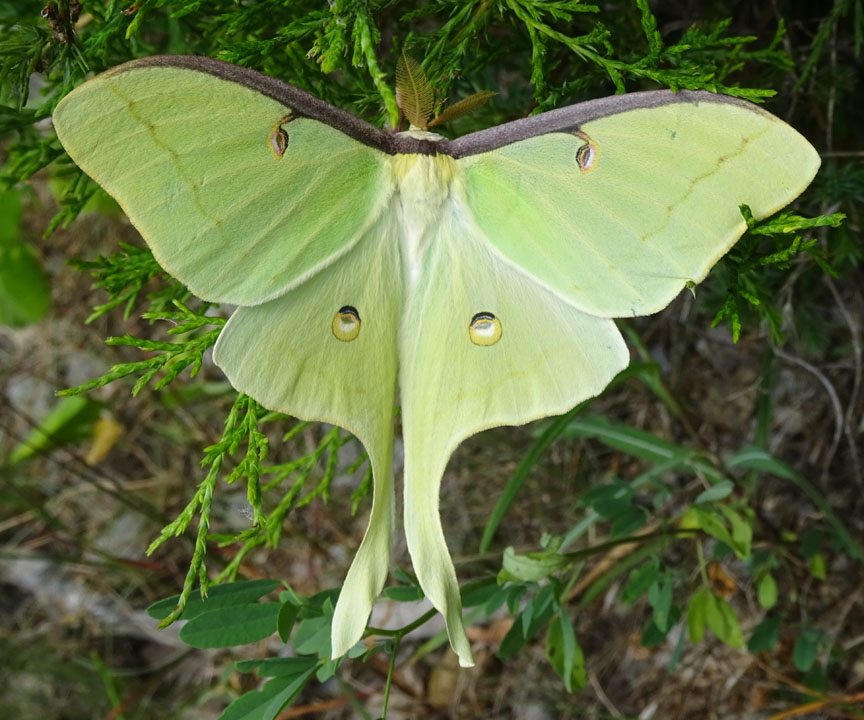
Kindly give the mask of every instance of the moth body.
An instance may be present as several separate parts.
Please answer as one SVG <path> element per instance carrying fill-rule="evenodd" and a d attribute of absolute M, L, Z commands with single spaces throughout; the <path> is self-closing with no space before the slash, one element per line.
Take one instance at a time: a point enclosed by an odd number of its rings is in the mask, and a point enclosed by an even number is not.
<path fill-rule="evenodd" d="M 403 276 L 406 289 L 415 286 L 421 274 L 424 260 L 431 240 L 437 232 L 445 204 L 451 200 L 453 184 L 458 169 L 456 161 L 447 155 L 396 154 L 390 159 L 394 192 L 393 201 L 396 211 Z"/>

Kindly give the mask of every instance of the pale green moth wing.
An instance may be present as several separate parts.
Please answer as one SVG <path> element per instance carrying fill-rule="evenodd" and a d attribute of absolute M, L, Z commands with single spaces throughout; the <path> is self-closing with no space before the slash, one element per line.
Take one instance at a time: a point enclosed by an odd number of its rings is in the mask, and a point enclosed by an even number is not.
<path fill-rule="evenodd" d="M 461 161 L 468 207 L 490 243 L 508 259 L 583 311 L 609 318 L 649 314 L 664 308 L 689 281 L 699 282 L 747 228 L 737 207 L 748 204 L 756 220 L 768 216 L 793 200 L 812 180 L 820 164 L 818 153 L 800 134 L 779 119 L 749 103 L 707 93 L 678 93 L 653 92 L 628 94 L 562 109 L 461 138 L 452 144 L 454 155 L 475 153 Z M 504 135 L 535 134 L 526 139 L 499 146 L 507 138 L 494 137 Z M 492 143 L 500 147 L 483 152 Z"/>
<path fill-rule="evenodd" d="M 820 165 L 816 151 L 790 127 L 752 105 L 706 93 L 657 92 L 588 102 L 439 144 L 442 151 L 459 160 L 448 210 L 438 220 L 441 230 L 429 244 L 420 282 L 408 291 L 400 339 L 400 379 L 405 447 L 405 522 L 408 544 L 421 585 L 434 605 L 446 616 L 450 640 L 463 665 L 471 664 L 470 648 L 462 627 L 459 591 L 439 519 L 428 508 L 436 508 L 441 474 L 454 447 L 467 436 L 492 425 L 520 423 L 561 412 L 600 392 L 629 359 L 622 341 L 608 317 L 644 314 L 663 308 L 689 280 L 698 281 L 746 229 L 737 205 L 747 203 L 757 218 L 772 213 L 800 194 Z"/>
<path fill-rule="evenodd" d="M 614 321 L 585 314 L 498 257 L 457 201 L 444 215 L 428 249 L 421 276 L 407 298 L 401 330 L 399 350 L 403 432 L 405 447 L 404 493 L 405 533 L 417 576 L 429 600 L 445 617 L 450 640 L 463 666 L 472 665 L 471 652 L 462 624 L 459 588 L 438 515 L 439 484 L 449 455 L 464 438 L 492 426 L 520 424 L 545 416 L 565 412 L 584 399 L 597 395 L 628 362 L 629 354 Z"/>
<path fill-rule="evenodd" d="M 385 582 L 393 524 L 392 424 L 396 378 L 396 335 L 402 304 L 394 213 L 387 206 L 393 190 L 390 174 L 391 137 L 378 129 L 298 89 L 249 70 L 204 58 L 166 56 L 134 61 L 95 78 L 63 99 L 53 119 L 62 142 L 77 163 L 118 199 L 163 266 L 203 299 L 255 306 L 238 309 L 221 334 L 213 356 L 235 386 L 268 407 L 303 418 L 333 422 L 353 431 L 367 447 L 374 472 L 374 499 L 368 531 L 348 575 L 334 616 L 332 646 L 337 658 L 360 639 L 373 602 Z"/>
<path fill-rule="evenodd" d="M 160 264 L 199 297 L 208 301 L 250 305 L 272 299 L 348 251 L 374 222 L 391 193 L 386 155 L 387 137 L 381 131 L 293 87 L 239 67 L 204 58 L 165 56 L 133 61 L 94 78 L 68 95 L 57 107 L 53 119 L 60 140 L 75 162 L 116 198 L 149 245 Z M 330 126 L 327 122 L 350 127 L 362 142 Z"/>
<path fill-rule="evenodd" d="M 403 308 L 394 216 L 387 214 L 371 227 L 348 253 L 310 279 L 276 299 L 257 306 L 238 308 L 220 335 L 214 351 L 214 359 L 236 389 L 253 397 L 266 407 L 309 420 L 318 420 L 340 425 L 356 435 L 369 452 L 374 478 L 373 504 L 367 531 L 339 595 L 332 627 L 332 657 L 340 657 L 360 640 L 373 604 L 386 580 L 393 527 L 394 504 L 392 458 L 393 450 L 393 423 L 397 370 L 397 331 Z"/>

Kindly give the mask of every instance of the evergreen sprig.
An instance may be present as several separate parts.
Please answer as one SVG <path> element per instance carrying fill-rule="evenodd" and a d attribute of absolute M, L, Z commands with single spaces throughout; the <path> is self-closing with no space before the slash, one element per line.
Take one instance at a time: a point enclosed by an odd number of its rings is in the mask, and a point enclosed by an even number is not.
<path fill-rule="evenodd" d="M 154 320 L 168 320 L 178 323 L 167 332 L 173 335 L 183 335 L 208 325 L 217 325 L 216 329 L 175 342 L 154 341 L 135 337 L 129 334 L 119 337 L 110 337 L 105 340 L 108 345 L 134 347 L 154 355 L 144 360 L 118 364 L 111 367 L 108 373 L 78 386 L 60 391 L 58 395 L 64 396 L 80 394 L 132 375 L 139 375 L 132 389 L 133 397 L 161 371 L 164 375 L 154 384 L 154 389 L 162 389 L 173 381 L 182 371 L 191 366 L 190 377 L 195 377 L 202 366 L 204 353 L 215 343 L 222 328 L 227 321 L 223 318 L 206 315 L 206 310 L 193 311 L 176 299 L 173 303 L 180 312 L 163 311 L 143 313 L 142 318 Z"/>
<path fill-rule="evenodd" d="M 257 410 L 249 409 L 245 420 L 228 444 L 222 443 L 208 449 L 208 462 L 220 461 L 225 454 L 236 452 L 240 441 L 247 441 L 247 451 L 243 460 L 231 474 L 228 481 L 232 482 L 245 477 L 247 481 L 247 497 L 253 510 L 253 526 L 237 535 L 217 535 L 210 538 L 224 546 L 241 543 L 232 559 L 214 581 L 234 580 L 245 557 L 259 546 L 277 547 L 287 516 L 294 510 L 304 506 L 319 496 L 326 503 L 338 463 L 339 449 L 352 438 L 335 427 L 326 432 L 313 450 L 288 463 L 268 466 L 262 464 L 266 457 L 267 440 L 257 428 L 257 423 L 284 416 L 267 412 L 257 405 Z M 295 478 L 269 511 L 262 507 L 262 495 L 276 487 L 292 474 Z M 301 493 L 323 458 L 325 465 L 324 473 L 316 485 L 301 498 Z M 300 422 L 284 437 L 291 437 L 308 426 L 308 422 Z M 261 477 L 270 475 L 276 476 L 261 489 Z M 354 472 L 362 463 L 362 459 L 347 472 Z"/>
<path fill-rule="evenodd" d="M 94 279 L 93 288 L 103 289 L 111 298 L 108 302 L 97 305 L 85 322 L 89 323 L 119 306 L 123 306 L 123 318 L 128 319 L 139 299 L 139 295 L 150 280 L 162 276 L 162 287 L 148 295 L 149 305 L 148 317 L 158 319 L 164 318 L 159 313 L 176 302 L 183 303 L 192 296 L 185 287 L 168 276 L 157 262 L 149 249 L 141 248 L 125 242 L 119 242 L 120 251 L 108 256 L 100 256 L 91 261 L 79 260 L 71 260 L 72 266 L 83 272 L 89 272 Z"/>
<path fill-rule="evenodd" d="M 207 475 L 192 498 L 175 520 L 165 526 L 147 550 L 150 555 L 167 540 L 186 533 L 193 520 L 198 517 L 195 548 L 177 605 L 173 612 L 159 623 L 162 628 L 180 617 L 197 582 L 204 598 L 210 585 L 235 579 L 243 561 L 252 550 L 265 544 L 272 547 L 278 544 L 286 517 L 291 511 L 308 503 L 320 495 L 326 501 L 338 461 L 338 451 L 351 437 L 334 427 L 324 435 L 315 449 L 292 463 L 289 471 L 285 465 L 264 466 L 268 451 L 268 440 L 261 426 L 286 419 L 283 414 L 268 411 L 250 397 L 239 393 L 227 417 L 222 436 L 218 442 L 205 448 L 201 466 L 207 469 Z M 244 479 L 247 484 L 247 499 L 252 510 L 252 526 L 239 534 L 209 534 L 212 501 L 218 479 L 227 460 L 238 453 L 245 444 L 245 452 L 236 467 L 227 475 L 226 483 L 234 483 Z M 262 475 L 278 475 L 281 480 L 296 470 L 300 470 L 291 486 L 269 511 L 265 508 L 260 480 Z M 206 570 L 206 551 L 208 542 L 218 542 L 222 547 L 241 543 L 230 561 L 211 582 Z M 325 471 L 315 487 L 298 501 L 301 492 L 321 458 L 325 458 Z M 310 425 L 306 422 L 299 422 L 282 437 L 290 439 Z M 362 458 L 352 469 L 356 470 L 362 462 Z"/>
<path fill-rule="evenodd" d="M 729 322 L 734 342 L 738 341 L 742 328 L 742 315 L 747 307 L 755 311 L 763 320 L 774 343 L 779 344 L 783 337 L 781 313 L 771 300 L 771 287 L 766 281 L 764 269 L 768 268 L 787 269 L 792 259 L 802 253 L 807 253 L 824 272 L 836 277 L 836 271 L 829 265 L 816 238 L 807 239 L 797 234 L 799 231 L 821 227 L 839 227 L 846 216 L 840 213 L 810 218 L 786 212 L 760 222 L 755 222 L 749 207 L 742 205 L 740 209 L 749 229 L 722 261 L 727 273 L 727 289 L 723 303 L 712 322 L 714 328 L 724 321 Z"/>
<path fill-rule="evenodd" d="M 176 519 L 163 528 L 159 537 L 147 548 L 147 555 L 151 554 L 168 539 L 185 533 L 195 516 L 198 515 L 198 526 L 194 550 L 177 605 L 173 611 L 159 623 L 159 627 L 167 627 L 182 615 L 195 584 L 197 577 L 202 598 L 206 597 L 210 582 L 206 570 L 207 544 L 213 494 L 222 464 L 226 456 L 234 452 L 249 431 L 249 425 L 243 421 L 238 429 L 239 416 L 243 409 L 257 415 L 257 404 L 245 395 L 239 393 L 226 419 L 224 434 L 218 443 L 205 449 L 205 456 L 201 463 L 203 467 L 209 467 L 207 474 L 193 497 Z"/>
<path fill-rule="evenodd" d="M 44 232 L 44 237 L 49 237 L 60 227 L 66 227 L 78 217 L 90 201 L 99 191 L 99 187 L 82 171 L 73 165 L 72 178 L 59 196 L 60 211 L 54 216 Z"/>
<path fill-rule="evenodd" d="M 477 70 L 483 67 L 475 58 L 473 38 L 493 27 L 510 31 L 529 40 L 531 76 L 537 112 L 552 108 L 604 79 L 618 92 L 625 92 L 627 81 L 650 81 L 672 89 L 711 90 L 758 102 L 775 94 L 773 90 L 741 87 L 726 80 L 746 63 L 762 63 L 788 70 L 792 62 L 779 44 L 783 34 L 781 28 L 770 47 L 756 51 L 745 51 L 744 47 L 757 41 L 755 36 L 727 36 L 729 20 L 707 29 L 694 26 L 685 31 L 678 42 L 666 46 L 659 32 L 656 20 L 646 0 L 637 0 L 643 37 L 634 43 L 631 38 L 619 39 L 596 17 L 602 12 L 597 5 L 568 1 L 501 0 L 497 3 L 442 0 L 407 14 L 406 19 L 441 15 L 449 11 L 451 18 L 436 35 L 428 36 L 411 35 L 411 39 L 425 46 L 424 67 L 433 75 L 451 79 L 466 69 Z M 578 78 L 555 86 L 549 80 L 562 73 L 554 70 L 563 64 L 574 66 L 569 74 Z M 520 24 L 525 33 L 515 30 Z M 567 31 L 559 29 L 563 22 Z"/>
<path fill-rule="evenodd" d="M 9 145 L 6 149 L 6 160 L 0 171 L 0 190 L 8 189 L 21 182 L 29 179 L 38 172 L 63 156 L 64 151 L 56 137 L 43 138 L 31 128 L 26 128 L 22 133 L 22 139 Z"/>

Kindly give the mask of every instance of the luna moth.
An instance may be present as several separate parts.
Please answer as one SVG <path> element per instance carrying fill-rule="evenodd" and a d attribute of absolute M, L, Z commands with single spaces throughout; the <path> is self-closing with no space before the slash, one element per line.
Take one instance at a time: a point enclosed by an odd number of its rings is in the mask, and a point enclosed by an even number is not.
<path fill-rule="evenodd" d="M 404 530 L 418 580 L 428 599 L 444 615 L 451 644 L 465 667 L 474 662 L 462 622 L 459 587 L 438 513 L 440 481 L 450 454 L 463 439 L 488 427 L 519 424 L 563 412 L 599 393 L 629 362 L 628 350 L 612 319 L 654 313 L 667 306 L 686 284 L 699 282 L 747 228 L 737 207 L 746 203 L 756 219 L 770 215 L 801 194 L 821 164 L 815 149 L 791 127 L 749 102 L 706 92 L 641 92 L 594 100 L 518 120 L 452 140 L 419 128 L 388 133 L 285 83 L 240 67 L 200 57 L 162 56 L 132 61 L 88 81 L 60 102 L 53 119 L 61 142 L 78 165 L 116 198 L 164 268 L 204 301 L 239 305 L 219 337 L 213 357 L 234 387 L 270 409 L 342 426 L 356 435 L 368 451 L 375 479 L 369 524 L 339 596 L 332 627 L 332 657 L 342 656 L 358 641 L 386 578 L 394 519 L 394 408 L 400 403 L 404 443 Z"/>

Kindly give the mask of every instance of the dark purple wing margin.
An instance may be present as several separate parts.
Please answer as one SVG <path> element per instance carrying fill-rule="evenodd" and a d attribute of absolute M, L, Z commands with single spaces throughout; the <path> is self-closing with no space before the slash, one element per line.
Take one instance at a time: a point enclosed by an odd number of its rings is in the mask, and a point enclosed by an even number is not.
<path fill-rule="evenodd" d="M 572 132 L 590 121 L 636 109 L 657 107 L 677 103 L 698 103 L 702 102 L 735 104 L 759 113 L 766 112 L 748 101 L 704 91 L 681 91 L 674 93 L 668 90 L 659 90 L 622 94 L 584 102 L 518 120 L 467 135 L 449 142 L 440 151 L 457 158 L 483 153 L 528 138 L 554 132 Z"/>
<path fill-rule="evenodd" d="M 295 113 L 324 123 L 337 129 L 360 142 L 389 154 L 401 152 L 394 147 L 393 136 L 340 108 L 335 107 L 307 92 L 279 80 L 250 69 L 206 57 L 179 55 L 158 55 L 131 61 L 110 70 L 105 74 L 115 74 L 148 67 L 180 68 L 204 73 L 245 86 L 285 105 Z"/>
<path fill-rule="evenodd" d="M 704 102 L 736 104 L 756 112 L 764 112 L 758 106 L 740 99 L 703 91 L 680 91 L 676 93 L 666 90 L 630 93 L 593 100 L 517 120 L 451 140 L 429 141 L 386 132 L 349 113 L 289 84 L 246 68 L 206 57 L 179 55 L 159 55 L 130 61 L 109 71 L 113 74 L 145 67 L 171 67 L 203 72 L 250 88 L 284 104 L 297 114 L 325 123 L 358 141 L 388 154 L 445 154 L 457 158 L 483 153 L 528 138 L 554 132 L 572 132 L 592 120 L 640 108 L 650 108 L 676 103 L 693 103 Z"/>

